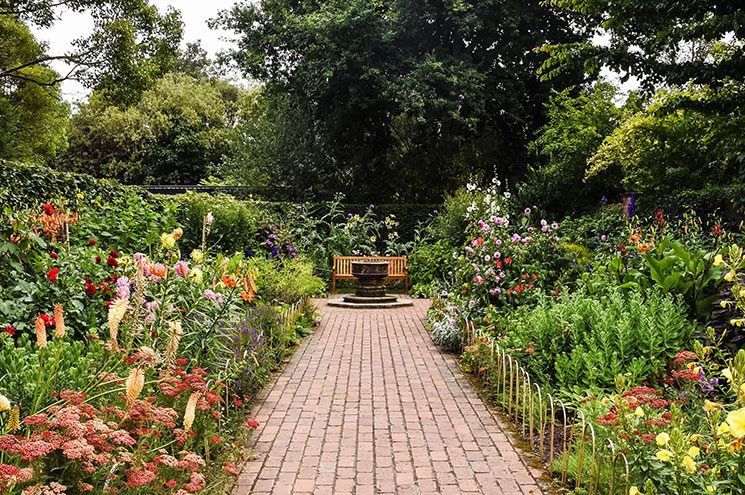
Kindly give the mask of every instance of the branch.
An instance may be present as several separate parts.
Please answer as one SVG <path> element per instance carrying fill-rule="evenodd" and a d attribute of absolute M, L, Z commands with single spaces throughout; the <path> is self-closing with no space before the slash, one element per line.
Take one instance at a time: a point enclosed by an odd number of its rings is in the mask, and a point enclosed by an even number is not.
<path fill-rule="evenodd" d="M 56 3 L 50 4 L 45 5 L 41 4 L 24 9 L 0 10 L 0 15 L 15 15 L 19 16 L 29 14 L 31 14 L 43 9 L 52 9 L 56 7 L 66 5 L 68 2 L 65 0 Z"/>
<path fill-rule="evenodd" d="M 37 59 L 24 63 L 16 67 L 8 69 L 0 70 L 0 77 L 4 77 L 12 75 L 17 72 L 21 70 L 35 65 L 39 65 L 50 61 L 59 60 L 63 60 L 67 61 L 71 63 L 79 63 L 77 57 L 69 55 L 61 55 L 59 56 L 49 56 L 41 57 Z"/>

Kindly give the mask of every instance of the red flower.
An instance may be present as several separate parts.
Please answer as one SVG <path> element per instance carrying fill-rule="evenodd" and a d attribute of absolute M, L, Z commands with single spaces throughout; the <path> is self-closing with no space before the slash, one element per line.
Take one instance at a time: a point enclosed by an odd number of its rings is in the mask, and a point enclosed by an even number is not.
<path fill-rule="evenodd" d="M 96 242 L 94 239 L 89 239 L 88 244 L 90 246 L 95 246 Z"/>
<path fill-rule="evenodd" d="M 59 269 L 57 268 L 53 268 L 47 273 L 47 277 L 51 283 L 56 283 L 58 275 L 59 275 Z"/>
<path fill-rule="evenodd" d="M 16 331 L 16 327 L 15 327 L 12 325 L 6 325 L 4 329 L 5 333 L 11 336 L 11 337 L 15 335 Z"/>
<path fill-rule="evenodd" d="M 117 267 L 119 263 L 117 259 L 115 257 L 111 256 L 110 255 L 107 259 L 107 265 L 110 267 Z"/>
<path fill-rule="evenodd" d="M 49 256 L 53 259 L 58 259 L 58 254 L 55 252 L 53 251 L 49 253 Z"/>
<path fill-rule="evenodd" d="M 100 264 L 101 262 L 101 256 L 96 256 L 95 258 L 95 262 L 96 264 Z"/>
<path fill-rule="evenodd" d="M 86 281 L 85 286 L 85 291 L 88 296 L 93 296 L 96 294 L 97 290 L 96 286 Z"/>
<path fill-rule="evenodd" d="M 115 250 L 111 250 L 110 252 L 110 256 L 116 258 L 120 257 L 119 256 L 119 252 Z"/>
<path fill-rule="evenodd" d="M 252 429 L 256 429 L 257 428 L 261 425 L 260 424 L 258 421 L 254 420 L 247 420 L 245 423 L 246 426 Z"/>
<path fill-rule="evenodd" d="M 177 482 L 174 480 L 172 479 L 168 481 L 164 484 L 169 488 L 174 488 L 177 486 Z"/>
<path fill-rule="evenodd" d="M 506 257 L 504 261 L 506 264 L 510 264 L 512 262 L 512 258 L 510 257 Z"/>
<path fill-rule="evenodd" d="M 55 214 L 55 210 L 52 204 L 48 203 L 47 203 L 43 205 L 43 207 L 45 214 L 50 215 L 50 216 Z"/>
<path fill-rule="evenodd" d="M 46 328 L 50 328 L 54 326 L 55 322 L 53 317 L 47 314 L 42 313 L 38 315 L 44 322 Z"/>
<path fill-rule="evenodd" d="M 222 439 L 218 436 L 216 435 L 214 435 L 210 437 L 210 442 L 213 443 L 218 444 L 222 443 Z"/>

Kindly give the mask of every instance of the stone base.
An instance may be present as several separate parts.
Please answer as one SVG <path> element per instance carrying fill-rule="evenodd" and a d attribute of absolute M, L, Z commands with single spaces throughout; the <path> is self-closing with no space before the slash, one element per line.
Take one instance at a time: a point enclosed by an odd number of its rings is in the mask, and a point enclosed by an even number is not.
<path fill-rule="evenodd" d="M 386 309 L 404 307 L 409 307 L 414 305 L 411 300 L 400 300 L 395 297 L 368 298 L 353 296 L 347 296 L 342 299 L 332 299 L 327 302 L 327 306 L 335 307 L 357 309 Z M 351 302 L 346 300 L 349 299 L 353 299 L 359 301 L 361 300 L 365 302 Z M 379 300 L 381 299 L 387 300 L 382 302 L 377 302 L 374 300 Z"/>
<path fill-rule="evenodd" d="M 395 302 L 399 299 L 395 296 L 387 296 L 383 294 L 382 296 L 375 296 L 371 297 L 355 295 L 353 296 L 344 296 L 343 299 L 344 302 L 361 304 L 360 303 L 366 304 L 370 304 L 391 303 Z"/>

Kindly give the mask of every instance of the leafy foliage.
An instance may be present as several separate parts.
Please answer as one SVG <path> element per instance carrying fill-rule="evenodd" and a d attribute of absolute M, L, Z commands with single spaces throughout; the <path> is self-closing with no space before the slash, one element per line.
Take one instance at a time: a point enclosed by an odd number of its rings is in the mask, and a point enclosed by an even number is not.
<path fill-rule="evenodd" d="M 265 125 L 247 131 L 261 137 L 249 155 L 271 165 L 271 174 L 285 178 L 284 186 L 299 187 L 286 177 L 303 176 L 303 189 L 310 183 L 331 191 L 351 191 L 353 200 L 385 199 L 432 200 L 451 190 L 473 172 L 491 176 L 496 168 L 504 174 L 518 175 L 525 167 L 525 147 L 532 134 L 542 123 L 542 105 L 548 98 L 548 87 L 538 81 L 534 73 L 543 58 L 532 49 L 547 40 L 577 40 L 568 18 L 535 2 L 470 1 L 451 3 L 376 2 L 331 0 L 313 3 L 263 1 L 259 4 L 239 4 L 221 15 L 220 25 L 238 34 L 238 49 L 230 53 L 232 60 L 250 76 L 267 81 L 266 92 L 270 108 L 291 109 L 295 117 L 286 130 L 277 129 L 275 140 Z M 281 163 L 275 152 L 293 150 L 292 159 Z M 562 87 L 575 77 L 553 83 Z M 295 145 L 281 147 L 289 139 Z"/>
<path fill-rule="evenodd" d="M 540 303 L 530 311 L 522 311 L 508 318 L 504 324 L 507 345 L 522 350 L 531 349 L 531 353 L 525 353 L 521 361 L 533 375 L 543 383 L 554 384 L 562 391 L 573 391 L 584 396 L 588 391 L 599 388 L 612 389 L 617 375 L 627 375 L 629 383 L 636 384 L 656 376 L 666 367 L 666 360 L 688 345 L 693 334 L 693 327 L 686 319 L 686 313 L 674 298 L 655 290 L 625 293 L 615 290 L 603 297 L 593 298 L 581 293 L 561 297 L 556 303 L 549 300 Z"/>
<path fill-rule="evenodd" d="M 550 56 L 542 68 L 544 75 L 550 77 L 565 69 L 580 66 L 589 73 L 597 73 L 604 65 L 617 71 L 642 78 L 648 88 L 660 83 L 685 84 L 692 80 L 702 84 L 719 83 L 729 78 L 742 82 L 745 75 L 742 29 L 745 19 L 740 3 L 727 0 L 696 0 L 685 2 L 675 0 L 643 1 L 602 0 L 590 2 L 583 0 L 549 0 L 551 6 L 579 15 L 579 23 L 598 31 L 603 30 L 608 33 L 608 44 L 594 44 L 589 41 L 559 44 L 548 43 L 543 49 Z"/>

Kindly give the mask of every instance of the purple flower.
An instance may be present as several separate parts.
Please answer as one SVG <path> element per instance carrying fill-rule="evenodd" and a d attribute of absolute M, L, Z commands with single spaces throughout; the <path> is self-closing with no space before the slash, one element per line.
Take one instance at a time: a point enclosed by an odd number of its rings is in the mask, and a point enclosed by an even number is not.
<path fill-rule="evenodd" d="M 494 259 L 499 259 L 501 257 L 501 253 L 499 252 L 495 252 L 494 255 Z"/>
<path fill-rule="evenodd" d="M 548 232 L 548 226 L 544 225 L 541 228 L 541 232 L 546 233 Z"/>
<path fill-rule="evenodd" d="M 120 299 L 130 299 L 130 280 L 126 276 L 122 276 L 117 279 L 116 283 L 117 289 L 117 297 Z"/>
<path fill-rule="evenodd" d="M 528 233 L 532 233 L 534 232 L 534 228 L 531 226 L 532 227 L 528 227 L 527 231 Z"/>
<path fill-rule="evenodd" d="M 529 208 L 525 208 L 524 213 L 527 217 L 528 216 L 530 215 L 532 210 L 528 207 Z"/>
<path fill-rule="evenodd" d="M 607 236 L 604 234 L 603 233 L 600 237 L 600 239 L 602 242 L 606 242 L 607 240 Z"/>
<path fill-rule="evenodd" d="M 511 239 L 513 243 L 517 243 L 521 242 L 522 239 L 520 235 L 516 233 L 514 233 L 511 238 Z"/>
<path fill-rule="evenodd" d="M 557 230 L 559 227 L 557 223 L 555 222 L 554 221 L 551 225 L 551 227 L 553 230 Z"/>

